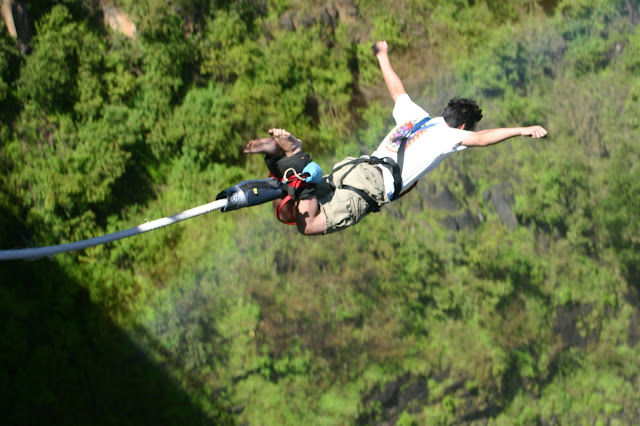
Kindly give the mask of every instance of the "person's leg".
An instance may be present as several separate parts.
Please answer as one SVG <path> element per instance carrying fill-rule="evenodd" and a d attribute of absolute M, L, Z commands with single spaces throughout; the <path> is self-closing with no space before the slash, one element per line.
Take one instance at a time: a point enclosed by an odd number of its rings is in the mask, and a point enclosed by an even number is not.
<path fill-rule="evenodd" d="M 326 219 L 324 214 L 321 209 L 316 196 L 308 199 L 303 199 L 295 201 L 295 212 L 296 224 L 299 232 L 305 235 L 319 235 L 324 233 L 326 225 Z M 302 141 L 297 138 L 287 131 L 283 129 L 274 129 L 269 130 L 277 144 L 285 153 L 288 157 L 301 151 Z M 281 216 L 283 216 L 284 207 L 281 211 Z M 289 210 L 288 214 L 293 213 Z"/>
<path fill-rule="evenodd" d="M 300 200 L 296 201 L 296 223 L 299 232 L 305 235 L 319 235 L 324 234 L 326 227 L 326 218 L 316 197 L 308 199 Z"/>
<path fill-rule="evenodd" d="M 283 199 L 277 199 L 273 201 L 273 207 L 274 213 L 277 219 L 286 224 L 296 224 L 296 213 L 295 204 L 292 199 L 283 205 L 282 204 Z"/>
<path fill-rule="evenodd" d="M 302 145 L 302 141 L 294 136 L 289 132 L 284 129 L 273 128 L 268 131 L 273 137 L 267 138 L 260 138 L 249 141 L 243 151 L 245 153 L 258 154 L 262 154 L 270 156 L 279 156 L 283 155 L 290 156 L 295 154 L 301 150 Z"/>
<path fill-rule="evenodd" d="M 300 151 L 302 146 L 302 141 L 294 136 L 289 132 L 284 129 L 271 128 L 268 132 L 270 133 L 277 144 L 288 157 Z"/>
<path fill-rule="evenodd" d="M 281 156 L 285 154 L 285 153 L 276 142 L 272 136 L 268 138 L 262 138 L 256 139 L 249 141 L 243 151 L 244 153 L 255 154 L 261 154 L 271 156 Z"/>
<path fill-rule="evenodd" d="M 249 141 L 243 151 L 244 153 L 251 154 L 262 154 L 268 156 L 280 157 L 286 154 L 273 137 L 269 137 L 267 138 L 260 138 Z M 286 222 L 295 222 L 295 212 L 292 207 L 287 206 L 293 203 L 287 203 L 279 214 Z M 278 217 L 277 210 L 283 200 L 282 198 L 277 198 L 273 203 L 274 214 Z"/>
<path fill-rule="evenodd" d="M 280 157 L 285 156 L 289 157 L 301 151 L 302 141 L 297 138 L 287 131 L 283 129 L 272 128 L 268 131 L 272 136 L 268 138 L 260 138 L 249 141 L 243 151 L 244 153 L 253 154 L 262 154 L 268 157 Z M 297 210 L 293 203 L 286 203 L 277 214 L 280 207 L 283 200 L 284 199 L 280 198 L 273 201 L 274 214 L 285 223 L 296 222 L 296 218 Z"/>

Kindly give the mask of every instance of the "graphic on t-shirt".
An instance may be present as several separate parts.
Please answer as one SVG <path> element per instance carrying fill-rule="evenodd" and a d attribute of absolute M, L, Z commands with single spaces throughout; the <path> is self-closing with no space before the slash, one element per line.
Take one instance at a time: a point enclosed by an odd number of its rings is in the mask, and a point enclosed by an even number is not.
<path fill-rule="evenodd" d="M 410 132 L 413 129 L 414 123 L 410 121 L 400 126 L 385 142 L 385 147 L 391 152 L 397 153 L 403 136 Z M 411 135 L 407 141 L 405 149 L 408 149 L 414 141 L 415 141 L 428 131 L 432 127 L 438 123 L 430 123 L 422 128 L 422 129 Z"/>

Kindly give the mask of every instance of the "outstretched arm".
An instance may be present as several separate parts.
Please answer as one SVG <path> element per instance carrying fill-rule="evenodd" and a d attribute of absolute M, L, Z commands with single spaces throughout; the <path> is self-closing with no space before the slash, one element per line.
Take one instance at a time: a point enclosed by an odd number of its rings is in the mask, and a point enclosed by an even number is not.
<path fill-rule="evenodd" d="M 461 145 L 469 147 L 483 147 L 499 143 L 516 136 L 529 136 L 533 138 L 541 138 L 546 136 L 547 132 L 542 126 L 531 126 L 529 127 L 499 128 L 483 130 L 469 134 L 462 140 Z"/>
<path fill-rule="evenodd" d="M 388 45 L 386 41 L 377 41 L 372 47 L 373 52 L 378 59 L 381 71 L 386 84 L 394 103 L 400 95 L 407 93 L 400 79 L 394 70 L 390 62 L 388 55 Z"/>

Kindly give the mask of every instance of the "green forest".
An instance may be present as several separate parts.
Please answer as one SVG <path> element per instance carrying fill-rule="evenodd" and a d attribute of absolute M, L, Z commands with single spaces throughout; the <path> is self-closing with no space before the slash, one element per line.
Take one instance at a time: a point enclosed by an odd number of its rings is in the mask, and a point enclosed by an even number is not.
<path fill-rule="evenodd" d="M 452 96 L 476 98 L 485 114 L 477 129 L 541 124 L 550 132 L 545 139 L 515 138 L 490 148 L 474 148 L 452 155 L 405 197 L 343 232 L 310 239 L 277 221 L 269 204 L 226 213 L 215 212 L 132 238 L 44 259 L 0 262 L 0 390 L 3 424 L 183 425 L 624 425 L 640 423 L 640 143 L 640 1 L 636 0 L 65 0 L 25 2 L 33 35 L 25 52 L 3 26 L 0 36 L 0 250 L 36 247 L 81 240 L 128 228 L 214 201 L 218 192 L 242 180 L 267 177 L 263 158 L 241 154 L 245 143 L 279 126 L 299 136 L 326 174 L 342 157 L 370 154 L 393 125 L 392 102 L 370 46 L 379 39 L 389 42 L 391 61 L 413 100 L 437 117 Z M 126 36 L 104 22 L 106 3 L 129 16 L 137 28 L 133 36 Z"/>

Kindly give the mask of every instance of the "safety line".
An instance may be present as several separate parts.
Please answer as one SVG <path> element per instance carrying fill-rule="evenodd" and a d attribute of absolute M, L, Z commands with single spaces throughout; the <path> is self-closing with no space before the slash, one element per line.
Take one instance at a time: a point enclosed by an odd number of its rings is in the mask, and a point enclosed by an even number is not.
<path fill-rule="evenodd" d="M 0 250 L 0 261 L 5 260 L 28 259 L 39 258 L 53 255 L 59 253 L 84 249 L 98 245 L 107 243 L 150 231 L 217 210 L 224 208 L 227 204 L 227 199 L 220 199 L 202 206 L 197 207 L 171 216 L 159 219 L 125 230 L 119 231 L 109 234 L 76 242 L 50 246 L 33 248 L 6 250 Z"/>

